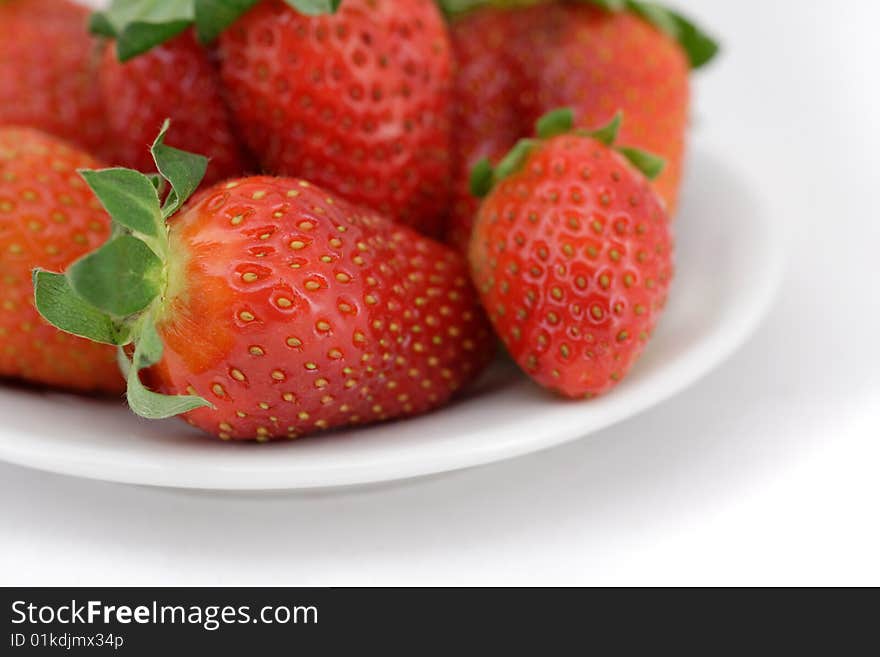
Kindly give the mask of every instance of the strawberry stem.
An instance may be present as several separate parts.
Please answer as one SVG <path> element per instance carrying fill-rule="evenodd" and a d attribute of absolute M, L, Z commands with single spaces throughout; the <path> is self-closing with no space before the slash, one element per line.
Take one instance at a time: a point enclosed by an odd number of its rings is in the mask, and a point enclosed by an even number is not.
<path fill-rule="evenodd" d="M 140 379 L 141 371 L 158 363 L 162 357 L 163 346 L 156 327 L 169 287 L 170 256 L 167 222 L 201 183 L 207 168 L 207 159 L 164 145 L 169 124 L 167 120 L 151 149 L 161 179 L 123 168 L 79 172 L 112 218 L 113 232 L 107 243 L 72 264 L 64 275 L 36 269 L 33 275 L 36 308 L 49 323 L 64 331 L 98 342 L 122 347 L 133 344 L 134 352 L 130 365 L 124 351 L 119 353 L 128 382 L 128 402 L 134 412 L 149 419 L 165 418 L 212 405 L 201 397 L 160 395 L 145 388 Z M 172 188 L 161 208 L 158 190 L 166 183 Z"/>

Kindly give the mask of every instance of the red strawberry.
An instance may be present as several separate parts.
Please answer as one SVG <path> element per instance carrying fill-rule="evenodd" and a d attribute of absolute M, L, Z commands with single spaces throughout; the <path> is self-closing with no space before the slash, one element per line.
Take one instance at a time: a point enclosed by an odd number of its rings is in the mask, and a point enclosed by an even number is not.
<path fill-rule="evenodd" d="M 299 179 L 258 177 L 236 180 L 210 188 L 170 220 L 167 238 L 164 224 L 150 224 L 150 216 L 173 216 L 178 200 L 199 184 L 198 159 L 167 149 L 159 139 L 153 151 L 175 190 L 161 215 L 155 193 L 146 179 L 129 171 L 123 181 L 112 170 L 87 176 L 118 224 L 128 226 L 130 234 L 123 234 L 71 268 L 66 277 L 44 273 L 37 277 L 37 299 L 42 298 L 43 278 L 68 281 L 73 302 L 83 299 L 101 309 L 114 324 L 117 336 L 92 332 L 93 339 L 134 344 L 134 364 L 129 379 L 129 401 L 134 411 L 151 418 L 186 412 L 189 422 L 224 439 L 293 438 L 323 429 L 413 415 L 437 408 L 480 372 L 492 355 L 491 332 L 469 281 L 466 263 L 449 249 Z M 143 216 L 130 212 L 132 195 L 140 199 L 139 208 L 152 208 Z M 144 382 L 161 395 L 144 389 L 137 372 L 144 368 Z M 61 321 L 65 328 L 83 334 L 85 328 Z"/>
<path fill-rule="evenodd" d="M 101 72 L 101 87 L 104 101 L 108 109 L 108 129 L 115 143 L 115 163 L 142 171 L 153 171 L 155 167 L 146 145 L 150 143 L 166 118 L 171 118 L 175 125 L 173 145 L 186 150 L 203 152 L 212 160 L 204 182 L 208 184 L 243 174 L 246 168 L 243 156 L 232 127 L 231 118 L 222 98 L 219 75 L 208 51 L 197 43 L 192 31 L 188 31 L 141 56 L 124 63 L 119 62 L 115 48 L 106 49 Z"/>
<path fill-rule="evenodd" d="M 77 168 L 98 166 L 94 159 L 56 139 L 30 128 L 0 128 L 0 285 L 0 376 L 82 391 L 122 392 L 123 387 L 114 349 L 69 336 L 46 324 L 34 308 L 30 271 L 37 266 L 61 269 L 105 241 L 109 233 L 109 219 L 76 173 Z"/>
<path fill-rule="evenodd" d="M 278 0 L 268 0 L 257 5 L 223 33 L 219 45 L 222 75 L 230 103 L 246 141 L 268 172 L 305 177 L 359 204 L 363 204 L 432 236 L 439 234 L 448 198 L 451 83 L 451 56 L 447 30 L 433 0 L 345 0 L 335 15 L 305 16 Z"/>
<path fill-rule="evenodd" d="M 65 0 L 8 0 L 0 3 L 0 116 L 0 125 L 31 126 L 56 135 L 95 153 L 104 153 L 107 142 L 103 126 L 104 112 L 96 79 L 97 63 L 99 57 L 98 44 L 87 32 L 88 10 Z"/>
<path fill-rule="evenodd" d="M 648 181 L 626 158 L 657 172 L 656 162 L 642 153 L 624 149 L 623 154 L 609 147 L 616 134 L 616 123 L 590 136 L 584 133 L 555 134 L 571 127 L 572 111 L 556 112 L 540 122 L 539 132 L 547 140 L 524 140 L 494 173 L 485 165 L 476 169 L 475 190 L 483 192 L 493 179 L 497 184 L 481 205 L 470 250 L 471 271 L 493 324 L 514 359 L 535 381 L 568 397 L 594 396 L 610 390 L 626 375 L 643 350 L 664 307 L 673 270 L 671 233 L 667 212 Z"/>
<path fill-rule="evenodd" d="M 471 167 L 484 155 L 496 162 L 520 137 L 527 136 L 534 120 L 542 113 L 562 105 L 574 108 L 578 125 L 598 125 L 607 122 L 620 110 L 628 117 L 620 139 L 623 144 L 656 152 L 667 160 L 667 170 L 653 183 L 674 214 L 681 179 L 689 101 L 689 67 L 702 66 L 717 52 L 717 46 L 682 17 L 651 4 L 629 1 L 625 12 L 603 9 L 613 3 L 584 0 L 516 9 L 489 8 L 469 13 L 454 22 L 451 30 L 460 67 L 455 99 L 454 187 L 456 194 L 448 230 L 450 242 L 463 249 L 467 246 L 477 206 L 465 193 Z M 495 86 L 508 78 L 505 100 L 495 98 Z M 507 109 L 504 122 L 492 120 L 501 106 Z"/>
<path fill-rule="evenodd" d="M 667 163 L 665 171 L 653 183 L 672 215 L 676 211 L 681 181 L 690 101 L 689 82 L 690 64 L 687 53 L 676 40 L 631 11 L 609 12 L 590 4 L 560 5 L 545 12 L 544 39 L 557 44 L 554 56 L 548 57 L 540 79 L 540 104 L 544 112 L 560 105 L 575 108 L 577 124 L 585 126 L 604 125 L 619 111 L 627 117 L 619 138 L 620 144 L 648 150 L 663 157 Z"/>

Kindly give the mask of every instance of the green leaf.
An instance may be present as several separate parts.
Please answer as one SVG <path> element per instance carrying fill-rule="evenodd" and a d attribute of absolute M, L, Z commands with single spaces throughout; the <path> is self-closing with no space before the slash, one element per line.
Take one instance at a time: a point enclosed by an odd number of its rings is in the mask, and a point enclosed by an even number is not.
<path fill-rule="evenodd" d="M 152 316 L 147 316 L 141 324 L 134 355 L 131 364 L 127 369 L 127 397 L 130 408 L 138 415 L 147 419 L 167 419 L 203 407 L 214 407 L 211 403 L 199 396 L 174 396 L 164 395 L 151 391 L 144 386 L 140 378 L 140 372 L 160 362 L 164 348 L 161 338 L 158 333 Z"/>
<path fill-rule="evenodd" d="M 33 272 L 33 282 L 35 293 L 35 305 L 40 314 L 52 325 L 66 332 L 101 343 L 113 345 L 123 345 L 128 343 L 130 339 L 128 328 L 114 321 L 111 316 L 84 301 L 72 289 L 66 276 L 38 269 Z"/>
<path fill-rule="evenodd" d="M 678 25 L 679 35 L 679 42 L 689 57 L 692 69 L 699 69 L 712 61 L 720 51 L 719 43 L 686 18 L 679 14 L 673 12 L 671 15 Z"/>
<path fill-rule="evenodd" d="M 259 0 L 114 0 L 108 10 L 94 14 L 90 23 L 90 29 L 96 34 L 117 38 L 118 59 L 125 61 L 143 53 L 173 38 L 194 24 L 199 38 L 204 43 L 213 42 L 227 28 L 256 4 Z M 284 0 L 290 7 L 305 15 L 314 16 L 336 13 L 343 0 Z"/>
<path fill-rule="evenodd" d="M 163 222 L 157 191 L 150 178 L 136 171 L 119 168 L 98 171 L 81 169 L 80 173 L 115 222 L 133 231 L 152 237 L 158 237 L 161 233 Z"/>
<path fill-rule="evenodd" d="M 67 274 L 73 290 L 84 300 L 97 308 L 117 317 L 127 317 L 143 310 L 160 294 L 163 264 L 157 255 L 141 240 L 131 235 L 122 235 L 112 239 L 99 249 L 73 264 Z"/>
<path fill-rule="evenodd" d="M 146 317 L 140 328 L 137 343 L 137 347 L 134 359 L 134 365 L 139 369 L 144 369 L 156 364 L 161 361 L 164 348 L 161 338 L 158 333 L 153 317 Z"/>
<path fill-rule="evenodd" d="M 302 14 L 312 16 L 328 14 L 332 14 L 336 12 L 341 4 L 342 0 L 284 0 L 287 4 Z"/>
<path fill-rule="evenodd" d="M 716 56 L 720 49 L 718 43 L 685 17 L 654 2 L 644 2 L 640 0 L 626 0 L 627 7 L 634 12 L 678 42 L 687 55 L 692 69 L 697 69 L 707 64 Z"/>
<path fill-rule="evenodd" d="M 112 0 L 106 10 L 99 13 L 104 17 L 100 20 L 111 25 L 115 34 L 122 33 L 131 23 L 140 22 L 158 24 L 187 19 L 192 20 L 194 14 L 193 0 Z"/>
<path fill-rule="evenodd" d="M 179 35 L 192 25 L 192 19 L 183 19 L 161 23 L 134 22 L 130 24 L 118 35 L 116 44 L 117 56 L 120 62 L 125 62 L 145 53 Z"/>
<path fill-rule="evenodd" d="M 145 387 L 140 379 L 140 370 L 132 366 L 128 372 L 127 385 L 127 399 L 129 406 L 134 413 L 143 418 L 153 420 L 168 419 L 201 408 L 213 408 L 212 404 L 203 398 L 196 396 L 174 396 L 164 395 L 151 391 Z"/>
<path fill-rule="evenodd" d="M 155 189 L 158 197 L 161 198 L 164 196 L 166 187 L 166 180 L 159 174 L 147 174 L 147 178 L 148 178 Z M 160 212 L 161 215 L 161 209 Z"/>
<path fill-rule="evenodd" d="M 609 147 L 614 145 L 618 137 L 623 120 L 623 114 L 619 111 L 608 124 L 595 130 L 588 130 L 580 131 L 577 133 L 586 136 L 591 137 L 604 144 Z"/>
<path fill-rule="evenodd" d="M 117 38 L 117 53 L 120 60 L 125 61 L 145 52 L 179 34 L 192 25 L 194 17 L 193 0 L 113 0 L 106 11 L 93 14 L 89 28 L 99 35 Z"/>
<path fill-rule="evenodd" d="M 95 12 L 91 14 L 89 21 L 89 31 L 94 35 L 110 38 L 115 38 L 117 34 L 116 30 L 109 18 L 104 12 Z"/>
<path fill-rule="evenodd" d="M 494 177 L 496 181 L 504 180 L 521 169 L 530 154 L 538 142 L 531 139 L 521 139 L 513 148 L 510 152 L 499 164 L 496 168 Z"/>
<path fill-rule="evenodd" d="M 650 180 L 656 179 L 665 169 L 667 163 L 664 159 L 645 151 L 633 148 L 619 148 L 618 151 L 632 164 Z"/>
<path fill-rule="evenodd" d="M 544 139 L 548 139 L 552 137 L 570 132 L 574 124 L 574 110 L 571 108 L 560 108 L 549 112 L 542 116 L 536 123 L 536 133 L 539 138 Z"/>
<path fill-rule="evenodd" d="M 171 185 L 172 189 L 168 195 L 161 212 L 166 218 L 174 214 L 196 190 L 201 183 L 205 175 L 209 161 L 206 157 L 190 153 L 165 145 L 164 141 L 170 125 L 170 121 L 166 120 L 152 147 L 151 151 L 158 170 Z"/>
<path fill-rule="evenodd" d="M 259 0 L 195 0 L 195 20 L 197 32 L 200 40 L 204 43 L 210 43 L 216 40 L 222 32 L 256 4 Z M 285 0 L 288 5 L 303 15 L 314 16 L 336 13 L 342 0 Z"/>
<path fill-rule="evenodd" d="M 473 195 L 479 198 L 484 198 L 491 191 L 493 184 L 494 171 L 491 163 L 488 158 L 484 158 L 473 167 L 470 179 L 470 190 Z"/>
<path fill-rule="evenodd" d="M 132 364 L 128 356 L 123 348 L 119 348 L 117 351 L 117 363 L 122 374 L 124 378 L 128 379 L 129 374 L 132 367 Z"/>
<path fill-rule="evenodd" d="M 216 40 L 222 32 L 256 4 L 259 0 L 195 0 L 195 19 L 198 38 L 204 43 L 210 43 Z"/>

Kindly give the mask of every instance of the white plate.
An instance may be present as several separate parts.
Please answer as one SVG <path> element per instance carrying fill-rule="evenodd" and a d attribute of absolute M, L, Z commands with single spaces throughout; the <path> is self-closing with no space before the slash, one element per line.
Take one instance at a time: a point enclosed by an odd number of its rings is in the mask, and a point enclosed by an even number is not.
<path fill-rule="evenodd" d="M 426 417 L 294 442 L 265 445 L 230 445 L 202 437 L 177 420 L 155 423 L 138 420 L 119 404 L 81 399 L 61 394 L 0 388 L 0 459 L 25 466 L 87 478 L 168 487 L 240 490 L 299 489 L 356 485 L 415 477 L 475 466 L 530 453 L 582 437 L 634 415 L 674 395 L 722 362 L 749 336 L 770 305 L 781 278 L 784 259 L 784 233 L 776 217 L 768 217 L 744 180 L 713 156 L 698 152 L 692 160 L 681 217 L 677 221 L 678 275 L 668 310 L 646 354 L 623 384 L 606 397 L 589 402 L 567 402 L 553 398 L 530 383 L 509 364 L 499 362 L 466 399 Z"/>

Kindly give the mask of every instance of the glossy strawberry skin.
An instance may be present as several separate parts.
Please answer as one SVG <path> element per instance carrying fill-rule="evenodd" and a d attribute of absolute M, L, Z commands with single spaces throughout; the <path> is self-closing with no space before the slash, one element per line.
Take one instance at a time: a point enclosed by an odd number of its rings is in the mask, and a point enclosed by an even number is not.
<path fill-rule="evenodd" d="M 661 156 L 667 161 L 666 171 L 652 184 L 665 200 L 670 215 L 676 211 L 683 166 L 689 102 L 689 67 L 684 52 L 675 42 L 630 12 L 610 13 L 585 3 L 555 3 L 530 8 L 506 9 L 491 8 L 472 12 L 452 23 L 452 37 L 460 71 L 456 79 L 453 162 L 453 200 L 447 235 L 449 243 L 466 252 L 479 203 L 469 195 L 469 177 L 473 166 L 485 156 L 497 163 L 520 138 L 532 135 L 534 121 L 544 113 L 563 106 L 574 108 L 578 125 L 589 128 L 605 125 L 620 110 L 625 118 L 619 141 L 620 145 L 636 147 Z"/>
<path fill-rule="evenodd" d="M 144 377 L 155 390 L 168 394 L 200 394 L 217 408 L 192 411 L 186 418 L 193 424 L 224 439 L 294 438 L 324 429 L 416 415 L 438 407 L 482 371 L 493 353 L 491 331 L 469 280 L 466 262 L 450 249 L 297 179 L 257 177 L 214 186 L 171 221 L 171 251 L 179 267 L 172 267 L 172 291 L 158 329 L 165 345 L 164 360 Z"/>
<path fill-rule="evenodd" d="M 219 75 L 210 52 L 198 44 L 192 32 L 187 32 L 125 63 L 119 63 L 114 47 L 107 48 L 103 58 L 100 77 L 103 101 L 108 109 L 107 124 L 114 143 L 114 163 L 145 172 L 155 171 L 155 165 L 146 144 L 151 142 L 167 117 L 173 124 L 169 145 L 188 151 L 202 153 L 211 160 L 204 183 L 208 185 L 229 178 L 241 176 L 247 168 L 242 150 L 235 136 L 230 114 L 222 97 Z"/>
<path fill-rule="evenodd" d="M 71 336 L 48 325 L 34 308 L 31 272 L 36 266 L 59 272 L 75 260 L 101 245 L 109 236 L 109 219 L 77 173 L 78 168 L 99 168 L 99 163 L 90 156 L 54 138 L 29 128 L 0 128 L 0 291 L 0 377 L 86 392 L 122 393 L 124 386 L 116 361 L 115 349 Z"/>
<path fill-rule="evenodd" d="M 104 127 L 104 112 L 97 81 L 98 62 L 100 58 L 99 43 L 87 33 L 88 10 L 67 0 L 10 0 L 0 3 L 0 120 L 0 125 L 30 126 L 60 137 L 97 155 L 109 155 Z"/>
<path fill-rule="evenodd" d="M 673 272 L 673 247 L 669 220 L 661 201 L 648 182 L 620 154 L 589 138 L 566 134 L 540 144 L 521 170 L 503 181 L 486 198 L 479 213 L 470 251 L 471 272 L 498 335 L 521 368 L 540 384 L 573 399 L 608 392 L 627 374 L 646 344 L 665 305 Z"/>
<path fill-rule="evenodd" d="M 432 0 L 346 0 L 335 15 L 310 17 L 298 13 L 279 0 L 271 0 L 258 4 L 223 34 L 219 44 L 222 76 L 230 104 L 246 141 L 267 172 L 304 177 L 358 204 L 363 205 L 432 236 L 440 235 L 449 192 L 450 172 L 449 144 L 452 65 L 448 35 L 442 16 Z"/>

